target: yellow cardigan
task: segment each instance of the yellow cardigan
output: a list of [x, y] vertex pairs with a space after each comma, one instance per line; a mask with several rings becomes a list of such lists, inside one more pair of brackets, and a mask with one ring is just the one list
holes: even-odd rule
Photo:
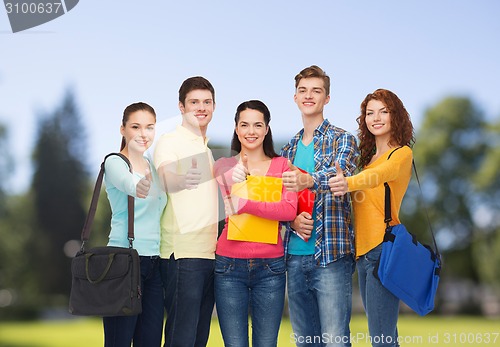
[[[393, 149], [389, 150], [372, 163], [366, 166], [362, 172], [353, 176], [347, 177], [348, 189], [351, 193], [354, 215], [354, 219], [356, 254], [357, 257], [362, 256], [380, 244], [383, 240], [385, 230], [384, 213], [384, 199], [385, 193], [384, 182], [388, 182], [391, 189], [391, 210], [392, 220], [391, 225], [399, 224], [399, 212], [402, 201], [411, 177], [412, 161], [413, 157], [411, 147], [404, 146], [395, 151]], [[387, 159], [393, 151], [395, 152]]]

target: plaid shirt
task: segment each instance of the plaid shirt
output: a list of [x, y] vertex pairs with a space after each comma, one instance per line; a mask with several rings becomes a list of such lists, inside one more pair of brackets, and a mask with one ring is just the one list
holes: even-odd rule
[[[351, 134], [340, 128], [334, 126], [326, 119], [314, 131], [313, 141], [314, 145], [314, 152], [315, 172], [311, 173], [314, 180], [314, 186], [310, 189], [316, 193], [315, 208], [316, 216], [315, 225], [316, 229], [315, 258], [319, 265], [323, 267], [344, 256], [354, 252], [354, 235], [351, 220], [351, 205], [350, 194], [340, 197], [335, 197], [330, 191], [328, 180], [336, 174], [335, 164], [336, 160], [347, 176], [351, 176], [356, 168], [356, 160], [359, 154], [355, 137]], [[281, 155], [289, 159], [293, 162], [296, 154], [297, 146], [305, 129], [302, 129], [281, 150]], [[290, 232], [295, 232], [288, 223], [282, 223], [286, 226], [285, 241], [285, 254], [287, 254]]]

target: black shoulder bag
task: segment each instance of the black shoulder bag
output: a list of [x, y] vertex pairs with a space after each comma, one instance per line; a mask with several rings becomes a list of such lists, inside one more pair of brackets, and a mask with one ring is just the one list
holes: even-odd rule
[[134, 232], [134, 200], [133, 196], [128, 196], [128, 230], [129, 248], [105, 246], [92, 248], [93, 249], [85, 250], [85, 242], [89, 240], [91, 229], [97, 206], [104, 174], [104, 164], [107, 158], [112, 155], [118, 155], [126, 162], [132, 172], [131, 164], [125, 156], [119, 153], [111, 153], [104, 158], [95, 186], [89, 211], [81, 236], [82, 245], [80, 250], [73, 259], [71, 264], [72, 282], [69, 305], [69, 312], [74, 315], [91, 316], [121, 316], [136, 315], [142, 312], [140, 278], [140, 260], [137, 250], [133, 248]]

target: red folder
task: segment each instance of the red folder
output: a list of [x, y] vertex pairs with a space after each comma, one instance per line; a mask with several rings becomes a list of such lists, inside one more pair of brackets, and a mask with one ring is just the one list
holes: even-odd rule
[[306, 212], [309, 213], [312, 217], [315, 198], [315, 193], [311, 191], [308, 189], [304, 189], [298, 193], [298, 198], [297, 215], [298, 215], [303, 212]]
[[[306, 212], [309, 213], [312, 217], [315, 198], [315, 193], [310, 190], [306, 188], [298, 193], [298, 202], [297, 215], [298, 215], [303, 212]], [[301, 172], [305, 173], [309, 173], [308, 172], [299, 168], [298, 168]]]

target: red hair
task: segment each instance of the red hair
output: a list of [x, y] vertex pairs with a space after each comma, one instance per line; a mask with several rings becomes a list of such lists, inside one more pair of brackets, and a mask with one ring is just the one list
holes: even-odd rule
[[361, 104], [361, 113], [357, 120], [359, 125], [358, 132], [360, 154], [359, 161], [359, 167], [362, 168], [368, 164], [375, 153], [376, 149], [375, 141], [375, 137], [368, 129], [366, 122], [366, 111], [367, 105], [370, 100], [377, 100], [383, 103], [390, 113], [391, 121], [391, 133], [390, 144], [393, 146], [402, 146], [407, 145], [411, 147], [415, 143], [414, 133], [414, 129], [409, 115], [402, 102], [397, 95], [390, 91], [385, 89], [378, 89], [367, 95]]

